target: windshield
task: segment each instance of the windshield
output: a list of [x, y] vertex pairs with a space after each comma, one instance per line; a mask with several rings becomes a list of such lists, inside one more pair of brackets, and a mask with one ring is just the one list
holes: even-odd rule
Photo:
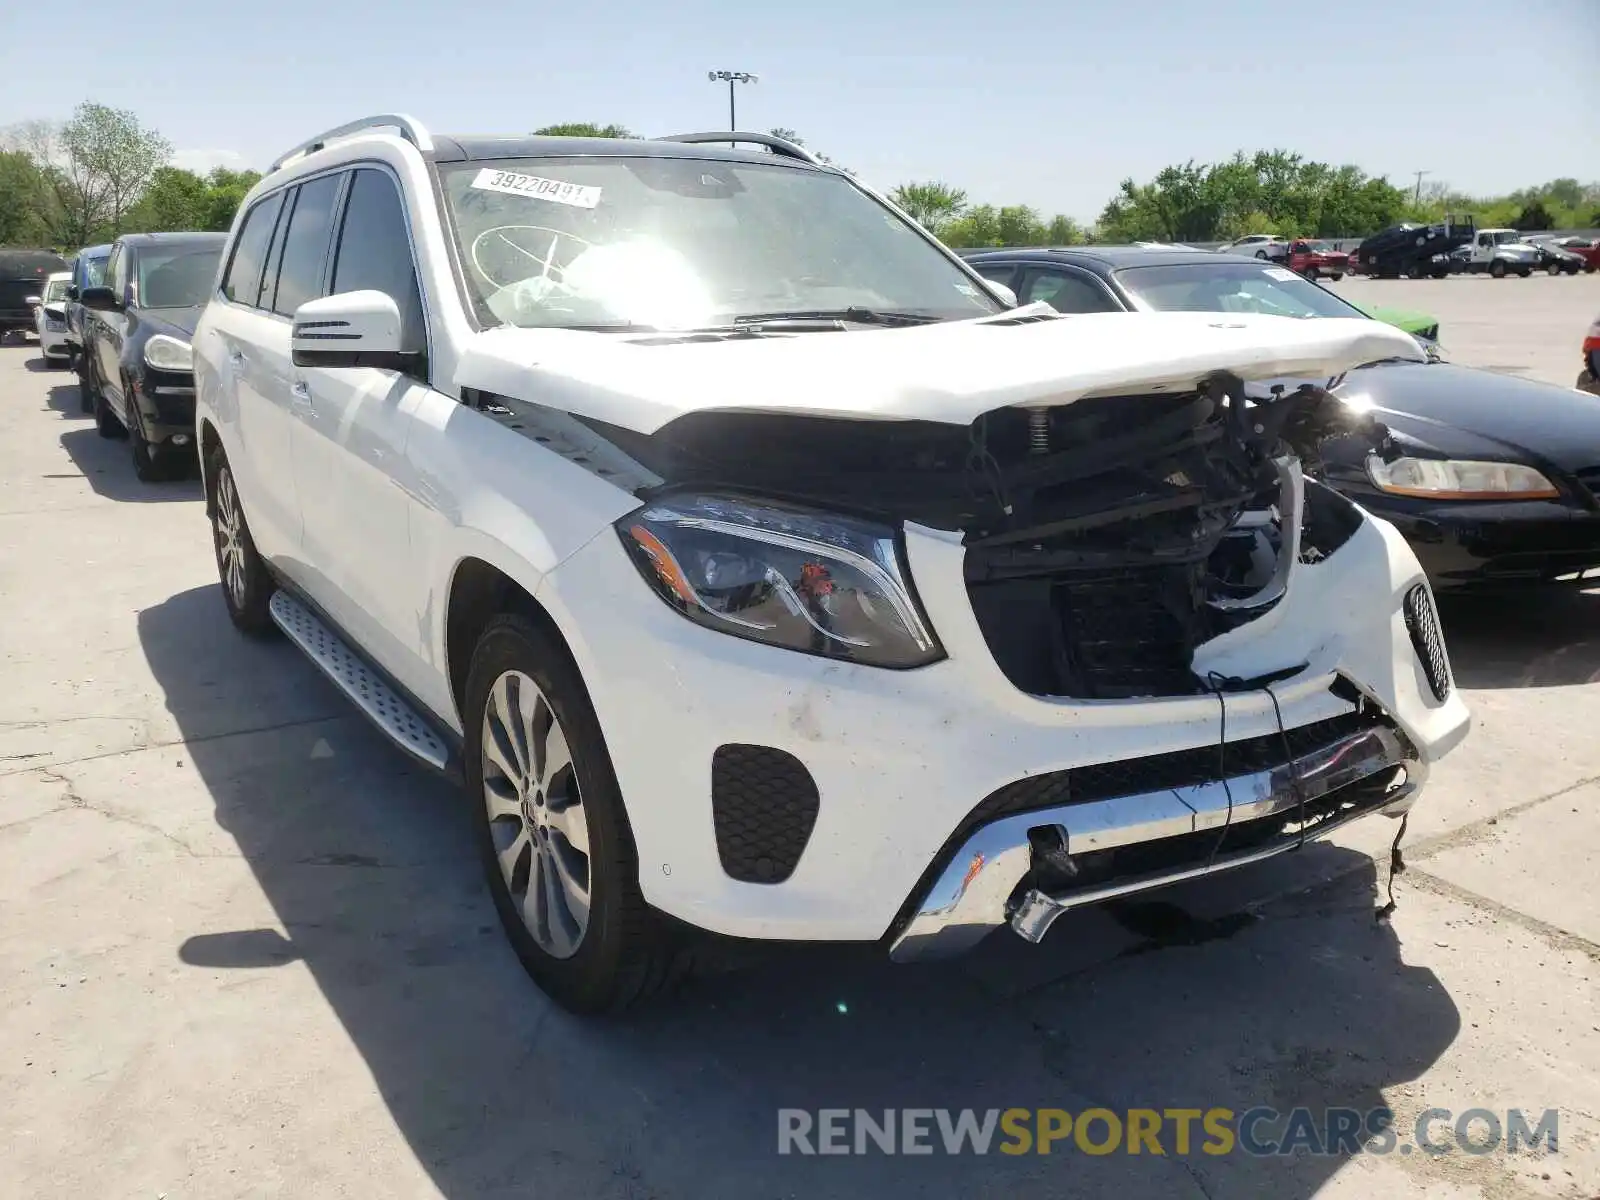
[[1168, 311], [1256, 313], [1301, 318], [1328, 317], [1362, 317], [1366, 315], [1315, 284], [1286, 269], [1268, 265], [1221, 263], [1187, 263], [1178, 265], [1126, 267], [1114, 273], [1121, 285], [1151, 310]]
[[218, 245], [175, 247], [168, 249], [144, 249], [139, 256], [138, 294], [140, 306], [147, 308], [178, 308], [196, 306], [204, 303], [213, 287], [222, 246]]
[[42, 297], [44, 303], [64, 301], [69, 280], [63, 279], [48, 282]]
[[1513, 230], [1497, 231], [1492, 235], [1495, 245], [1522, 242], [1522, 235]]
[[786, 166], [718, 160], [607, 156], [498, 160], [491, 166], [475, 163], [442, 171], [445, 196], [468, 287], [481, 320], [527, 327], [622, 328], [632, 325], [680, 329], [721, 325], [753, 314], [832, 313], [858, 308], [938, 320], [972, 318], [999, 311], [1001, 307], [912, 227], [839, 175]]

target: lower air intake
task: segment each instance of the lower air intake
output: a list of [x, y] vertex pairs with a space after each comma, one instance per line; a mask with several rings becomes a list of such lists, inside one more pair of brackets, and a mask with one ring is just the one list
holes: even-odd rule
[[1404, 619], [1416, 654], [1426, 674], [1430, 688], [1436, 700], [1443, 702], [1451, 692], [1451, 680], [1444, 639], [1431, 596], [1425, 584], [1419, 582], [1409, 590], [1403, 602]]
[[721, 865], [728, 877], [741, 882], [769, 884], [781, 883], [792, 875], [808, 842], [818, 814], [819, 792], [805, 765], [792, 755], [776, 748], [744, 744], [724, 744], [714, 752], [712, 767], [712, 803], [716, 842]]

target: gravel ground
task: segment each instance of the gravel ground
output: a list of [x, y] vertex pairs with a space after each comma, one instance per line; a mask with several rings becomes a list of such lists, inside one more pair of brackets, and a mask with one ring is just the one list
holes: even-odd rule
[[[1600, 1195], [1600, 827], [1600, 594], [1566, 593], [1446, 612], [1457, 670], [1477, 723], [1414, 812], [1393, 921], [1375, 923], [1393, 823], [1358, 824], [1336, 843], [1117, 909], [1070, 915], [1038, 949], [1002, 935], [958, 964], [894, 968], [868, 950], [791, 950], [704, 979], [627, 1023], [584, 1024], [555, 1011], [526, 980], [503, 942], [478, 878], [458, 797], [389, 748], [286, 643], [246, 643], [225, 622], [196, 484], [139, 485], [123, 443], [98, 439], [68, 374], [43, 369], [34, 345], [0, 346], [0, 1195], [23, 1197], [553, 1197], [1116, 1197], [1592, 1197]], [[1394, 1109], [1404, 1144], [1423, 1109], [1560, 1110], [1560, 1152], [1292, 1156], [1108, 1155], [778, 1157], [777, 1108], [1297, 1106]], [[1437, 312], [1453, 358], [1571, 385], [1581, 331], [1600, 310], [1600, 278], [1344, 283], [1341, 292]]]

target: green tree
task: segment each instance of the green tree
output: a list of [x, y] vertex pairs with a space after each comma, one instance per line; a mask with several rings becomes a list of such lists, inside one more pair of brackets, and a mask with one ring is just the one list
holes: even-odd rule
[[230, 229], [234, 218], [245, 197], [261, 178], [261, 173], [252, 170], [236, 171], [218, 167], [207, 177], [206, 206], [200, 228], [212, 231], [226, 231]]
[[804, 141], [796, 131], [787, 127], [772, 127], [768, 132], [775, 137], [781, 138], [802, 147], [805, 145]]
[[47, 179], [30, 156], [21, 150], [0, 150], [0, 245], [39, 245], [51, 242], [50, 225], [46, 213], [54, 197]]
[[143, 195], [127, 212], [122, 225], [128, 230], [142, 232], [186, 231], [204, 228], [207, 193], [206, 182], [199, 175], [186, 169], [164, 166], [157, 169]]
[[898, 186], [888, 195], [892, 201], [931, 233], [939, 237], [967, 208], [967, 192], [939, 181], [905, 183]]
[[1543, 200], [1535, 198], [1526, 204], [1513, 222], [1515, 229], [1527, 231], [1541, 231], [1555, 228], [1555, 222]]
[[1045, 231], [1044, 241], [1049, 245], [1058, 247], [1081, 244], [1088, 240], [1085, 230], [1071, 217], [1058, 214], [1052, 218]]
[[636, 136], [625, 127], [617, 124], [601, 125], [590, 123], [565, 123], [549, 125], [533, 131], [536, 136], [629, 138]]
[[120, 232], [122, 217], [147, 186], [158, 168], [171, 156], [171, 145], [158, 132], [144, 127], [133, 112], [84, 101], [60, 130], [62, 160], [55, 183], [64, 216], [63, 226], [58, 232], [60, 242], [70, 245], [84, 244], [93, 233], [108, 227], [111, 234]]

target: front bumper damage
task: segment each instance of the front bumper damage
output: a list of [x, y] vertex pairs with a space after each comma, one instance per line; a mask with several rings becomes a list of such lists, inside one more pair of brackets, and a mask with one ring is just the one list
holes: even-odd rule
[[[1396, 816], [1415, 802], [1429, 768], [1402, 733], [1376, 724], [1344, 735], [1276, 766], [1201, 783], [1124, 795], [1019, 814], [984, 825], [959, 845], [892, 940], [890, 954], [897, 962], [944, 957], [965, 951], [1004, 923], [1028, 942], [1040, 942], [1058, 916], [1072, 909], [1255, 863], [1301, 847], [1360, 817], [1382, 811]], [[1146, 860], [1147, 868], [1119, 869], [1118, 856]]]
[[[884, 942], [899, 960], [952, 952], [1005, 925], [1036, 941], [1063, 910], [1280, 855], [1368, 813], [1397, 815], [1415, 801], [1432, 763], [1464, 738], [1471, 718], [1452, 683], [1425, 576], [1399, 532], [1303, 478], [1286, 441], [1311, 462], [1322, 439], [1351, 435], [1313, 395], [1279, 410], [1221, 403], [1239, 381], [1219, 380], [1203, 392], [1070, 405], [1044, 414], [1002, 413], [972, 428], [707, 414], [696, 438], [685, 425], [649, 439], [595, 424], [590, 429], [669, 487], [721, 487], [880, 514], [901, 528], [907, 573], [947, 657], [914, 670], [888, 671], [733, 638], [683, 619], [647, 590], [616, 538], [596, 537], [546, 575], [537, 597], [566, 635], [603, 728], [640, 858], [640, 888], [648, 903], [688, 923], [736, 937]], [[811, 805], [779, 878], [730, 871], [715, 763], [728, 755], [783, 764]], [[736, 797], [743, 848], [793, 813], [763, 808], [780, 788], [776, 773]], [[580, 614], [609, 613], [602, 628]]]

